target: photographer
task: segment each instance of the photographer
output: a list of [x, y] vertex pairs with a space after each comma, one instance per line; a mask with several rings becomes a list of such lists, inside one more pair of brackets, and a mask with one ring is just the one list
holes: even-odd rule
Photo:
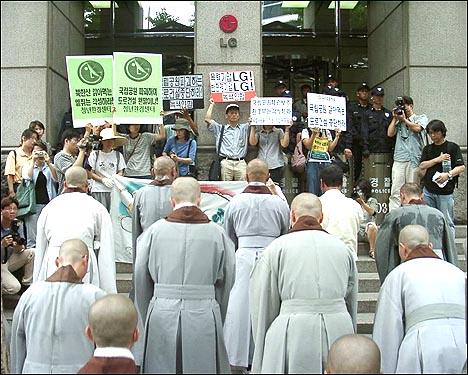
[[27, 248], [36, 248], [36, 238], [37, 220], [42, 210], [51, 200], [57, 196], [55, 184], [57, 181], [57, 174], [55, 169], [51, 162], [50, 157], [47, 153], [47, 146], [43, 142], [39, 141], [35, 144], [32, 154], [32, 157], [29, 163], [23, 166], [22, 175], [27, 184], [33, 183], [35, 187], [36, 209], [36, 213], [27, 215], [24, 218], [27, 234]]
[[22, 226], [16, 218], [18, 210], [18, 201], [14, 198], [10, 197], [4, 197], [1, 201], [1, 277], [2, 293], [11, 294], [15, 294], [19, 292], [21, 288], [21, 284], [12, 273], [25, 266], [22, 282], [23, 286], [29, 286], [32, 282], [34, 258], [34, 249], [26, 249], [26, 243], [23, 232]]
[[369, 257], [375, 260], [375, 245], [378, 229], [376, 222], [376, 216], [378, 208], [378, 202], [375, 198], [371, 196], [372, 187], [369, 180], [361, 178], [356, 183], [351, 196], [355, 200], [361, 205], [363, 215], [360, 224], [360, 228], [358, 234], [358, 238], [360, 242], [369, 242]]
[[64, 131], [62, 140], [63, 146], [63, 150], [56, 154], [54, 160], [54, 166], [56, 170], [58, 179], [58, 194], [62, 193], [64, 188], [65, 174], [68, 169], [73, 166], [83, 166], [85, 158], [87, 140], [92, 131], [92, 125], [88, 123], [86, 126], [86, 130], [83, 138], [81, 140], [81, 133], [76, 129], [68, 129]]
[[397, 107], [392, 110], [393, 117], [387, 131], [388, 137], [396, 137], [393, 159], [391, 192], [389, 200], [389, 212], [401, 206], [399, 194], [401, 186], [407, 182], [419, 183], [420, 178], [418, 177], [420, 159], [423, 148], [427, 142], [426, 127], [428, 123], [428, 119], [425, 114], [417, 115], [413, 111], [414, 106], [413, 99], [408, 96], [397, 97], [396, 103]]

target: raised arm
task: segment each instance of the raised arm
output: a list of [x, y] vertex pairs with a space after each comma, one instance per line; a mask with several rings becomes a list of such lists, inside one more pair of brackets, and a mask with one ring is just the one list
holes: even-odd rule
[[214, 102], [213, 98], [210, 98], [209, 103], [210, 101], [210, 104], [207, 111], [205, 115], [205, 121], [207, 125], [208, 126], [209, 126], [212, 118], [212, 113], [214, 105], [215, 102]]

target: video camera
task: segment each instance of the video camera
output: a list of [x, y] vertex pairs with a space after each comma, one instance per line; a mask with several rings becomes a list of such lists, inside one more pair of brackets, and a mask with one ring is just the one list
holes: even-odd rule
[[394, 110], [395, 114], [401, 116], [399, 115], [403, 115], [405, 112], [405, 103], [402, 97], [397, 97], [397, 98], [396, 102], [395, 102], [397, 106]]
[[352, 192], [351, 194], [351, 198], [354, 199], [360, 198], [364, 200], [364, 195], [362, 191], [359, 187], [354, 187]]
[[13, 241], [17, 243], [19, 245], [26, 245], [26, 240], [20, 236], [19, 231], [19, 227], [20, 223], [18, 220], [14, 220], [13, 222], [12, 220], [11, 227], [12, 232], [11, 234]]
[[101, 136], [92, 134], [86, 139], [86, 143], [82, 143], [78, 144], [79, 149], [80, 148], [85, 148], [85, 152], [89, 153], [93, 150], [102, 150], [102, 141], [101, 143], [102, 138]]

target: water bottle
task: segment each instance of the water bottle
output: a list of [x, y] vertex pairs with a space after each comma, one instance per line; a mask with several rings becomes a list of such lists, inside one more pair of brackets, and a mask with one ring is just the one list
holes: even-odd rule
[[448, 160], [443, 160], [442, 163], [442, 173], [448, 173], [451, 169], [451, 161], [450, 159]]

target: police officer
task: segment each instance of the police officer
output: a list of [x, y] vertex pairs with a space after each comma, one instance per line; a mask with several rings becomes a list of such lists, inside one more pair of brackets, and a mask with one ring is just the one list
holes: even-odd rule
[[274, 88], [276, 93], [278, 97], [287, 97], [292, 98], [292, 95], [290, 90], [288, 90], [286, 85], [283, 81], [279, 81], [275, 86]]
[[383, 106], [384, 94], [384, 87], [376, 87], [371, 90], [371, 95], [372, 107], [366, 111], [362, 119], [362, 127], [363, 147], [362, 154], [364, 158], [368, 158], [369, 154], [390, 153], [393, 147], [391, 138], [387, 134], [388, 127], [393, 117], [392, 112]]
[[360, 177], [362, 169], [362, 155], [363, 141], [361, 125], [362, 123], [363, 117], [366, 111], [372, 108], [371, 104], [369, 102], [370, 87], [364, 81], [357, 87], [356, 94], [358, 100], [350, 103], [348, 107], [348, 127], [347, 129], [351, 136], [351, 142], [350, 147], [353, 155], [354, 181], [358, 181]]

